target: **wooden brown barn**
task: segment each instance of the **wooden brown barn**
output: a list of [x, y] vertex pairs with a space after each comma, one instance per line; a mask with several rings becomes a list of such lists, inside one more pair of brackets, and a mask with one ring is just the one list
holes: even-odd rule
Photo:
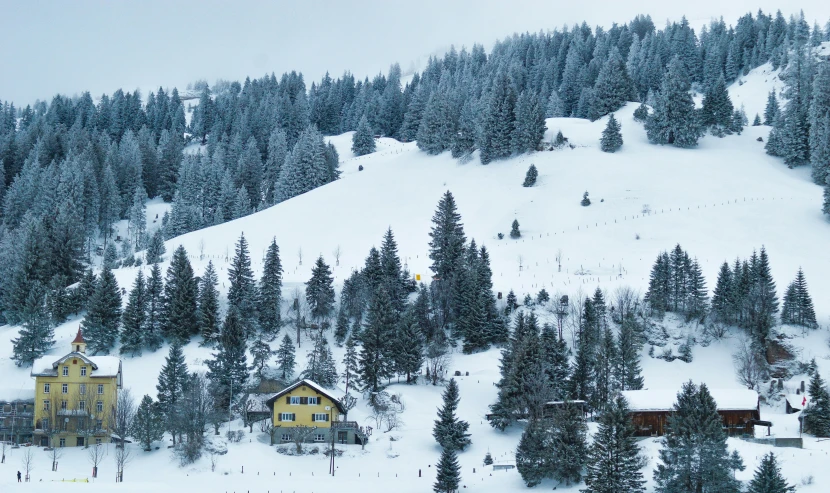
[[[623, 395], [628, 401], [637, 436], [662, 436], [665, 432], [668, 418], [673, 411], [676, 400], [677, 392], [673, 390], [661, 390], [652, 390], [624, 391]], [[729, 436], [754, 435], [754, 426], [760, 418], [759, 398], [757, 392], [745, 389], [711, 389], [709, 390], [717, 405], [718, 413], [723, 418], [723, 429]]]

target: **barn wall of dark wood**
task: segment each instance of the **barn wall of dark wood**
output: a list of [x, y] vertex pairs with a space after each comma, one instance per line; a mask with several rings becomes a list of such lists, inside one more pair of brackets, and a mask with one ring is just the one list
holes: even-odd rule
[[[636, 436], [661, 436], [665, 434], [667, 421], [672, 412], [669, 411], [634, 411], [631, 414], [635, 429]], [[754, 426], [751, 420], [760, 418], [759, 414], [757, 410], [739, 410], [737, 411], [717, 411], [724, 423], [724, 431], [731, 436], [737, 436], [745, 434], [754, 435]]]

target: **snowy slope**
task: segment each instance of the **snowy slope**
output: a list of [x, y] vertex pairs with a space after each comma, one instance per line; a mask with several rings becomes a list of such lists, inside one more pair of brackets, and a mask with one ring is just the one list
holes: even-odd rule
[[[606, 120], [548, 119], [548, 140], [560, 129], [574, 148], [528, 155], [483, 166], [476, 160], [462, 165], [447, 154], [430, 158], [412, 145], [381, 138], [377, 153], [357, 158], [350, 153], [351, 133], [330, 138], [341, 154], [342, 179], [259, 213], [167, 241], [167, 259], [178, 244], [185, 245], [198, 276], [209, 260], [216, 264], [223, 294], [227, 291], [227, 269], [240, 233], [249, 241], [255, 272], [260, 273], [266, 245], [276, 236], [285, 269], [285, 298], [309, 278], [314, 258], [322, 254], [333, 269], [336, 285], [361, 265], [371, 246], [378, 245], [387, 226], [393, 228], [402, 258], [412, 273], [429, 277], [427, 253], [432, 214], [441, 195], [449, 189], [456, 198], [467, 235], [490, 249], [495, 291], [535, 294], [540, 288], [570, 294], [629, 285], [643, 293], [655, 255], [679, 243], [699, 260], [712, 289], [720, 262], [746, 256], [764, 244], [769, 254], [780, 296], [800, 265], [806, 273], [820, 322], [826, 329], [830, 315], [830, 268], [825, 255], [830, 239], [830, 226], [820, 212], [821, 189], [810, 182], [808, 169], [791, 170], [762, 151], [769, 127], [748, 127], [742, 136], [703, 138], [698, 149], [685, 150], [649, 145], [641, 125], [632, 121], [633, 103], [618, 112], [626, 145], [617, 154], [600, 153], [597, 142]], [[255, 433], [239, 444], [231, 444], [213, 474], [207, 458], [181, 469], [167, 450], [139, 453], [127, 468], [125, 485], [113, 486], [111, 457], [102, 468], [99, 484], [82, 488], [93, 491], [176, 491], [201, 489], [207, 491], [430, 491], [439, 450], [430, 434], [441, 387], [393, 385], [390, 391], [402, 394], [407, 405], [402, 429], [388, 433], [376, 431], [365, 451], [347, 446], [335, 479], [325, 475], [329, 460], [321, 455], [298, 458], [278, 455]], [[451, 370], [471, 373], [460, 379], [461, 401], [459, 414], [471, 424], [473, 446], [460, 455], [463, 483], [469, 490], [488, 492], [525, 490], [518, 473], [481, 467], [481, 460], [489, 449], [497, 460], [511, 460], [522, 429], [518, 426], [503, 433], [492, 430], [483, 417], [496, 394], [498, 350], [472, 355], [454, 355]], [[734, 338], [695, 348], [692, 364], [649, 358], [644, 347], [642, 364], [647, 388], [672, 391], [689, 378], [720, 389], [741, 389], [732, 369]], [[792, 483], [814, 473], [816, 482], [800, 491], [825, 491], [830, 475], [823, 467], [830, 445], [807, 439], [804, 450], [785, 450], [783, 470]], [[762, 111], [769, 90], [781, 86], [775, 74], [761, 66], [729, 89], [736, 106], [743, 103], [750, 118]], [[124, 383], [135, 395], [152, 394], [168, 347], [157, 352], [123, 360]], [[33, 491], [50, 491], [53, 479], [86, 477], [89, 467], [84, 450], [66, 450], [58, 473], [50, 472], [46, 454], [38, 450]], [[15, 368], [8, 358], [17, 327], [0, 326], [0, 388], [27, 389], [33, 385], [28, 369]], [[822, 371], [830, 370], [825, 330], [793, 337], [801, 359], [818, 358]], [[797, 435], [795, 415], [785, 416], [780, 403], [762, 409], [762, 419], [771, 419], [779, 436]], [[730, 447], [740, 450], [749, 469], [737, 476], [746, 480], [768, 446], [730, 440]], [[49, 354], [63, 355], [80, 322], [76, 319], [56, 328], [57, 347]], [[211, 351], [193, 342], [184, 350], [190, 369], [200, 369]], [[0, 469], [0, 485], [6, 486], [19, 466], [20, 450], [15, 450]], [[651, 439], [640, 442], [650, 461], [644, 472], [650, 484], [659, 444]], [[540, 170], [537, 184], [530, 189], [520, 186], [531, 162]], [[119, 286], [129, 289], [138, 268], [116, 270]], [[522, 239], [496, 239], [499, 232], [507, 234], [514, 218], [521, 223]], [[349, 416], [369, 425], [367, 408], [363, 401]], [[586, 189], [594, 202], [589, 208], [578, 205]], [[163, 204], [154, 204], [148, 222], [165, 209]], [[561, 273], [554, 259], [557, 249], [564, 251]], [[307, 343], [298, 352], [298, 367], [303, 367]], [[785, 383], [792, 393], [803, 375]], [[334, 266], [334, 249], [343, 250], [339, 266]], [[343, 350], [335, 348], [335, 358], [340, 361]], [[693, 330], [669, 324], [678, 332]]]

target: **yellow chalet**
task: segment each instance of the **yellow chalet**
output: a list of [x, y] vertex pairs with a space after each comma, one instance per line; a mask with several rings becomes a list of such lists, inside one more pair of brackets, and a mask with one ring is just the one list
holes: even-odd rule
[[118, 392], [122, 384], [121, 360], [113, 356], [90, 356], [86, 354], [86, 345], [80, 329], [71, 344], [70, 352], [62, 357], [46, 356], [35, 360], [31, 374], [35, 379], [34, 423], [33, 442], [42, 446], [79, 446], [109, 442], [109, 424], [114, 414]]
[[339, 444], [357, 444], [364, 445], [368, 438], [369, 433], [355, 422], [346, 420], [347, 412], [340, 401], [312, 380], [303, 379], [273, 395], [265, 402], [272, 414], [273, 426], [271, 437], [272, 443], [282, 443], [294, 441], [296, 434], [301, 433], [300, 440], [308, 442], [330, 443], [333, 437]]

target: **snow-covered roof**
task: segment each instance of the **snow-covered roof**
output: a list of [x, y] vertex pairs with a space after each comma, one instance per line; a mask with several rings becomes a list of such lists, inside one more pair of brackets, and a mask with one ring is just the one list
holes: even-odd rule
[[793, 409], [800, 410], [804, 408], [805, 406], [804, 402], [809, 403], [809, 398], [804, 394], [787, 394], [786, 399], [789, 404]]
[[121, 367], [121, 362], [120, 358], [113, 356], [89, 356], [85, 354], [77, 353], [70, 353], [56, 360], [53, 356], [45, 356], [35, 360], [31, 372], [31, 376], [57, 376], [58, 372], [58, 366], [63, 362], [72, 358], [79, 358], [92, 366], [90, 377], [113, 377], [118, 375]]
[[0, 402], [30, 401], [34, 401], [35, 393], [34, 389], [20, 389], [0, 388]]
[[320, 394], [328, 398], [337, 406], [338, 410], [342, 413], [346, 412], [338, 398], [335, 397], [328, 391], [320, 385], [313, 381], [307, 379], [303, 379], [289, 386], [277, 393], [272, 395], [266, 400], [266, 404], [272, 407], [275, 400], [301, 386], [306, 386], [310, 387]]
[[[626, 398], [632, 411], [673, 411], [677, 398], [677, 390], [665, 389], [623, 391], [622, 395]], [[718, 411], [739, 410], [753, 410], [758, 408], [758, 395], [756, 391], [745, 389], [708, 389], [716, 403]]]

